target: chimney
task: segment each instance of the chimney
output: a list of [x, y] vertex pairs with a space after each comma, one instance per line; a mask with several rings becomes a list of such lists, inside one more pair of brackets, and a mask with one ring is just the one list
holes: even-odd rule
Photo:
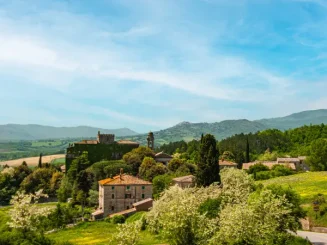
[[123, 168], [120, 168], [120, 179], [122, 179], [123, 172]]

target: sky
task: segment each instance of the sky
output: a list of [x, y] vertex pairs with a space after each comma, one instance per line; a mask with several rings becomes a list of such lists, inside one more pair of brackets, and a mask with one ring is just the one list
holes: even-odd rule
[[141, 0], [0, 0], [0, 123], [35, 124], [58, 126], [72, 126], [85, 125], [110, 129], [127, 127], [140, 133], [167, 128], [183, 121], [196, 122], [214, 122], [230, 119], [256, 119], [278, 117], [305, 110], [327, 108], [327, 0]]

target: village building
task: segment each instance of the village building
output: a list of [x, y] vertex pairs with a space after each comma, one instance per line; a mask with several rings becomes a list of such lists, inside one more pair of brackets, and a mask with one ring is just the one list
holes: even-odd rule
[[277, 163], [277, 161], [255, 161], [253, 162], [247, 163], [243, 163], [242, 168], [244, 170], [249, 170], [250, 167], [257, 164], [262, 164], [266, 166], [270, 169], [272, 169], [273, 166], [279, 164], [291, 169], [292, 170], [296, 170], [295, 164], [293, 163]]
[[191, 175], [187, 175], [187, 176], [178, 177], [173, 179], [172, 181], [174, 185], [178, 185], [179, 187], [184, 188], [194, 187], [195, 185], [195, 176]]
[[168, 165], [169, 161], [173, 159], [174, 158], [170, 155], [163, 152], [158, 152], [160, 153], [156, 153], [154, 158], [156, 162], [159, 162], [165, 164], [163, 165]]
[[87, 152], [89, 161], [93, 163], [103, 160], [117, 160], [121, 159], [124, 154], [134, 149], [139, 147], [139, 143], [128, 140], [123, 140], [115, 141], [115, 134], [101, 134], [99, 130], [96, 140], [83, 140], [69, 145], [66, 151], [66, 162], [65, 171], [67, 172], [73, 160], [80, 156], [83, 152]]
[[219, 166], [220, 170], [226, 168], [237, 168], [238, 164], [233, 162], [222, 159], [220, 160], [219, 161]]
[[102, 217], [106, 217], [111, 214], [122, 212], [135, 208], [137, 211], [137, 208], [142, 209], [145, 207], [150, 208], [147, 206], [153, 203], [148, 200], [152, 198], [152, 183], [141, 179], [131, 175], [125, 174], [124, 175], [121, 169], [121, 174], [111, 178], [109, 178], [99, 181], [99, 207], [97, 211], [93, 213], [93, 216], [97, 216], [96, 218]]

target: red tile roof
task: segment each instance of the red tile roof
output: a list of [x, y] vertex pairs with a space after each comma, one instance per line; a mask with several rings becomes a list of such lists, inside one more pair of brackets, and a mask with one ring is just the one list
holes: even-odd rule
[[101, 185], [152, 185], [152, 183], [148, 181], [143, 180], [134, 176], [129, 175], [125, 174], [120, 175], [122, 176], [118, 175], [112, 178], [108, 178], [103, 180], [100, 180], [99, 183]]
[[222, 166], [236, 166], [239, 164], [230, 161], [224, 160], [219, 160], [219, 165]]
[[247, 170], [252, 166], [256, 164], [260, 164], [260, 163], [266, 166], [270, 169], [275, 165], [283, 165], [293, 170], [296, 170], [296, 168], [294, 164], [295, 163], [277, 163], [277, 161], [266, 162], [262, 162], [256, 161], [255, 162], [245, 163], [243, 163], [242, 169]]
[[137, 207], [138, 206], [149, 202], [153, 202], [153, 199], [152, 198], [149, 198], [145, 199], [141, 201], [134, 203], [133, 202], [133, 207]]
[[187, 175], [187, 176], [178, 177], [173, 179], [173, 181], [178, 182], [189, 183], [193, 183], [195, 179], [195, 176], [191, 175]]
[[122, 144], [135, 145], [139, 145], [139, 143], [133, 141], [127, 140], [121, 140], [117, 141], [118, 144]]

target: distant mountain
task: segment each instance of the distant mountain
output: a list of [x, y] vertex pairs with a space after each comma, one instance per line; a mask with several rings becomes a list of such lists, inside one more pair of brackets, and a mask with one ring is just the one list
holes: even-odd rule
[[5, 125], [0, 125], [0, 140], [25, 140], [46, 139], [69, 138], [82, 138], [80, 137], [91, 138], [89, 137], [95, 138], [98, 132], [109, 134], [114, 134], [118, 137], [129, 136], [137, 135], [137, 133], [127, 128], [113, 129], [105, 129], [85, 126], [69, 127], [58, 127], [46, 126], [31, 124], [27, 125], [11, 124]]
[[286, 130], [288, 129], [300, 127], [304, 125], [307, 125], [314, 124], [312, 125], [324, 123], [325, 125], [327, 122], [327, 109], [319, 109], [321, 110], [302, 111], [304, 112], [295, 113], [285, 117], [274, 118], [268, 119], [263, 119], [255, 121], [264, 125], [268, 128], [276, 128], [282, 130]]
[[[228, 120], [212, 123], [198, 123], [182, 122], [172, 127], [160, 131], [154, 132], [155, 142], [156, 145], [182, 140], [189, 141], [193, 139], [199, 139], [202, 133], [205, 134], [209, 133], [214, 135], [219, 140], [223, 139], [236, 134], [255, 132], [271, 128], [277, 128], [275, 129], [285, 130], [298, 127], [305, 125], [327, 123], [327, 109], [322, 109], [320, 110], [305, 111], [289, 115], [285, 117], [266, 119], [251, 121], [243, 119], [239, 120]], [[127, 137], [132, 140], [140, 142], [142, 144], [146, 144], [146, 134]]]
[[[172, 127], [162, 130], [154, 132], [155, 144], [160, 145], [165, 143], [183, 140], [188, 141], [195, 139], [200, 139], [202, 133], [205, 134], [209, 133], [214, 135], [219, 140], [226, 138], [235, 134], [255, 132], [271, 128], [283, 130], [299, 127], [305, 125], [327, 123], [327, 109], [306, 111], [295, 113], [285, 117], [274, 118], [251, 121], [245, 119], [235, 120], [228, 120], [212, 123], [198, 123], [182, 122]], [[24, 140], [66, 138], [79, 138], [83, 137], [88, 138], [95, 138], [99, 130], [103, 133], [111, 133], [115, 134], [117, 139], [122, 138], [133, 140], [145, 145], [147, 136], [146, 134], [139, 134], [127, 128], [109, 130], [84, 126], [74, 127], [55, 127], [36, 125], [25, 125], [9, 124], [7, 125], [0, 125], [0, 140]]]

